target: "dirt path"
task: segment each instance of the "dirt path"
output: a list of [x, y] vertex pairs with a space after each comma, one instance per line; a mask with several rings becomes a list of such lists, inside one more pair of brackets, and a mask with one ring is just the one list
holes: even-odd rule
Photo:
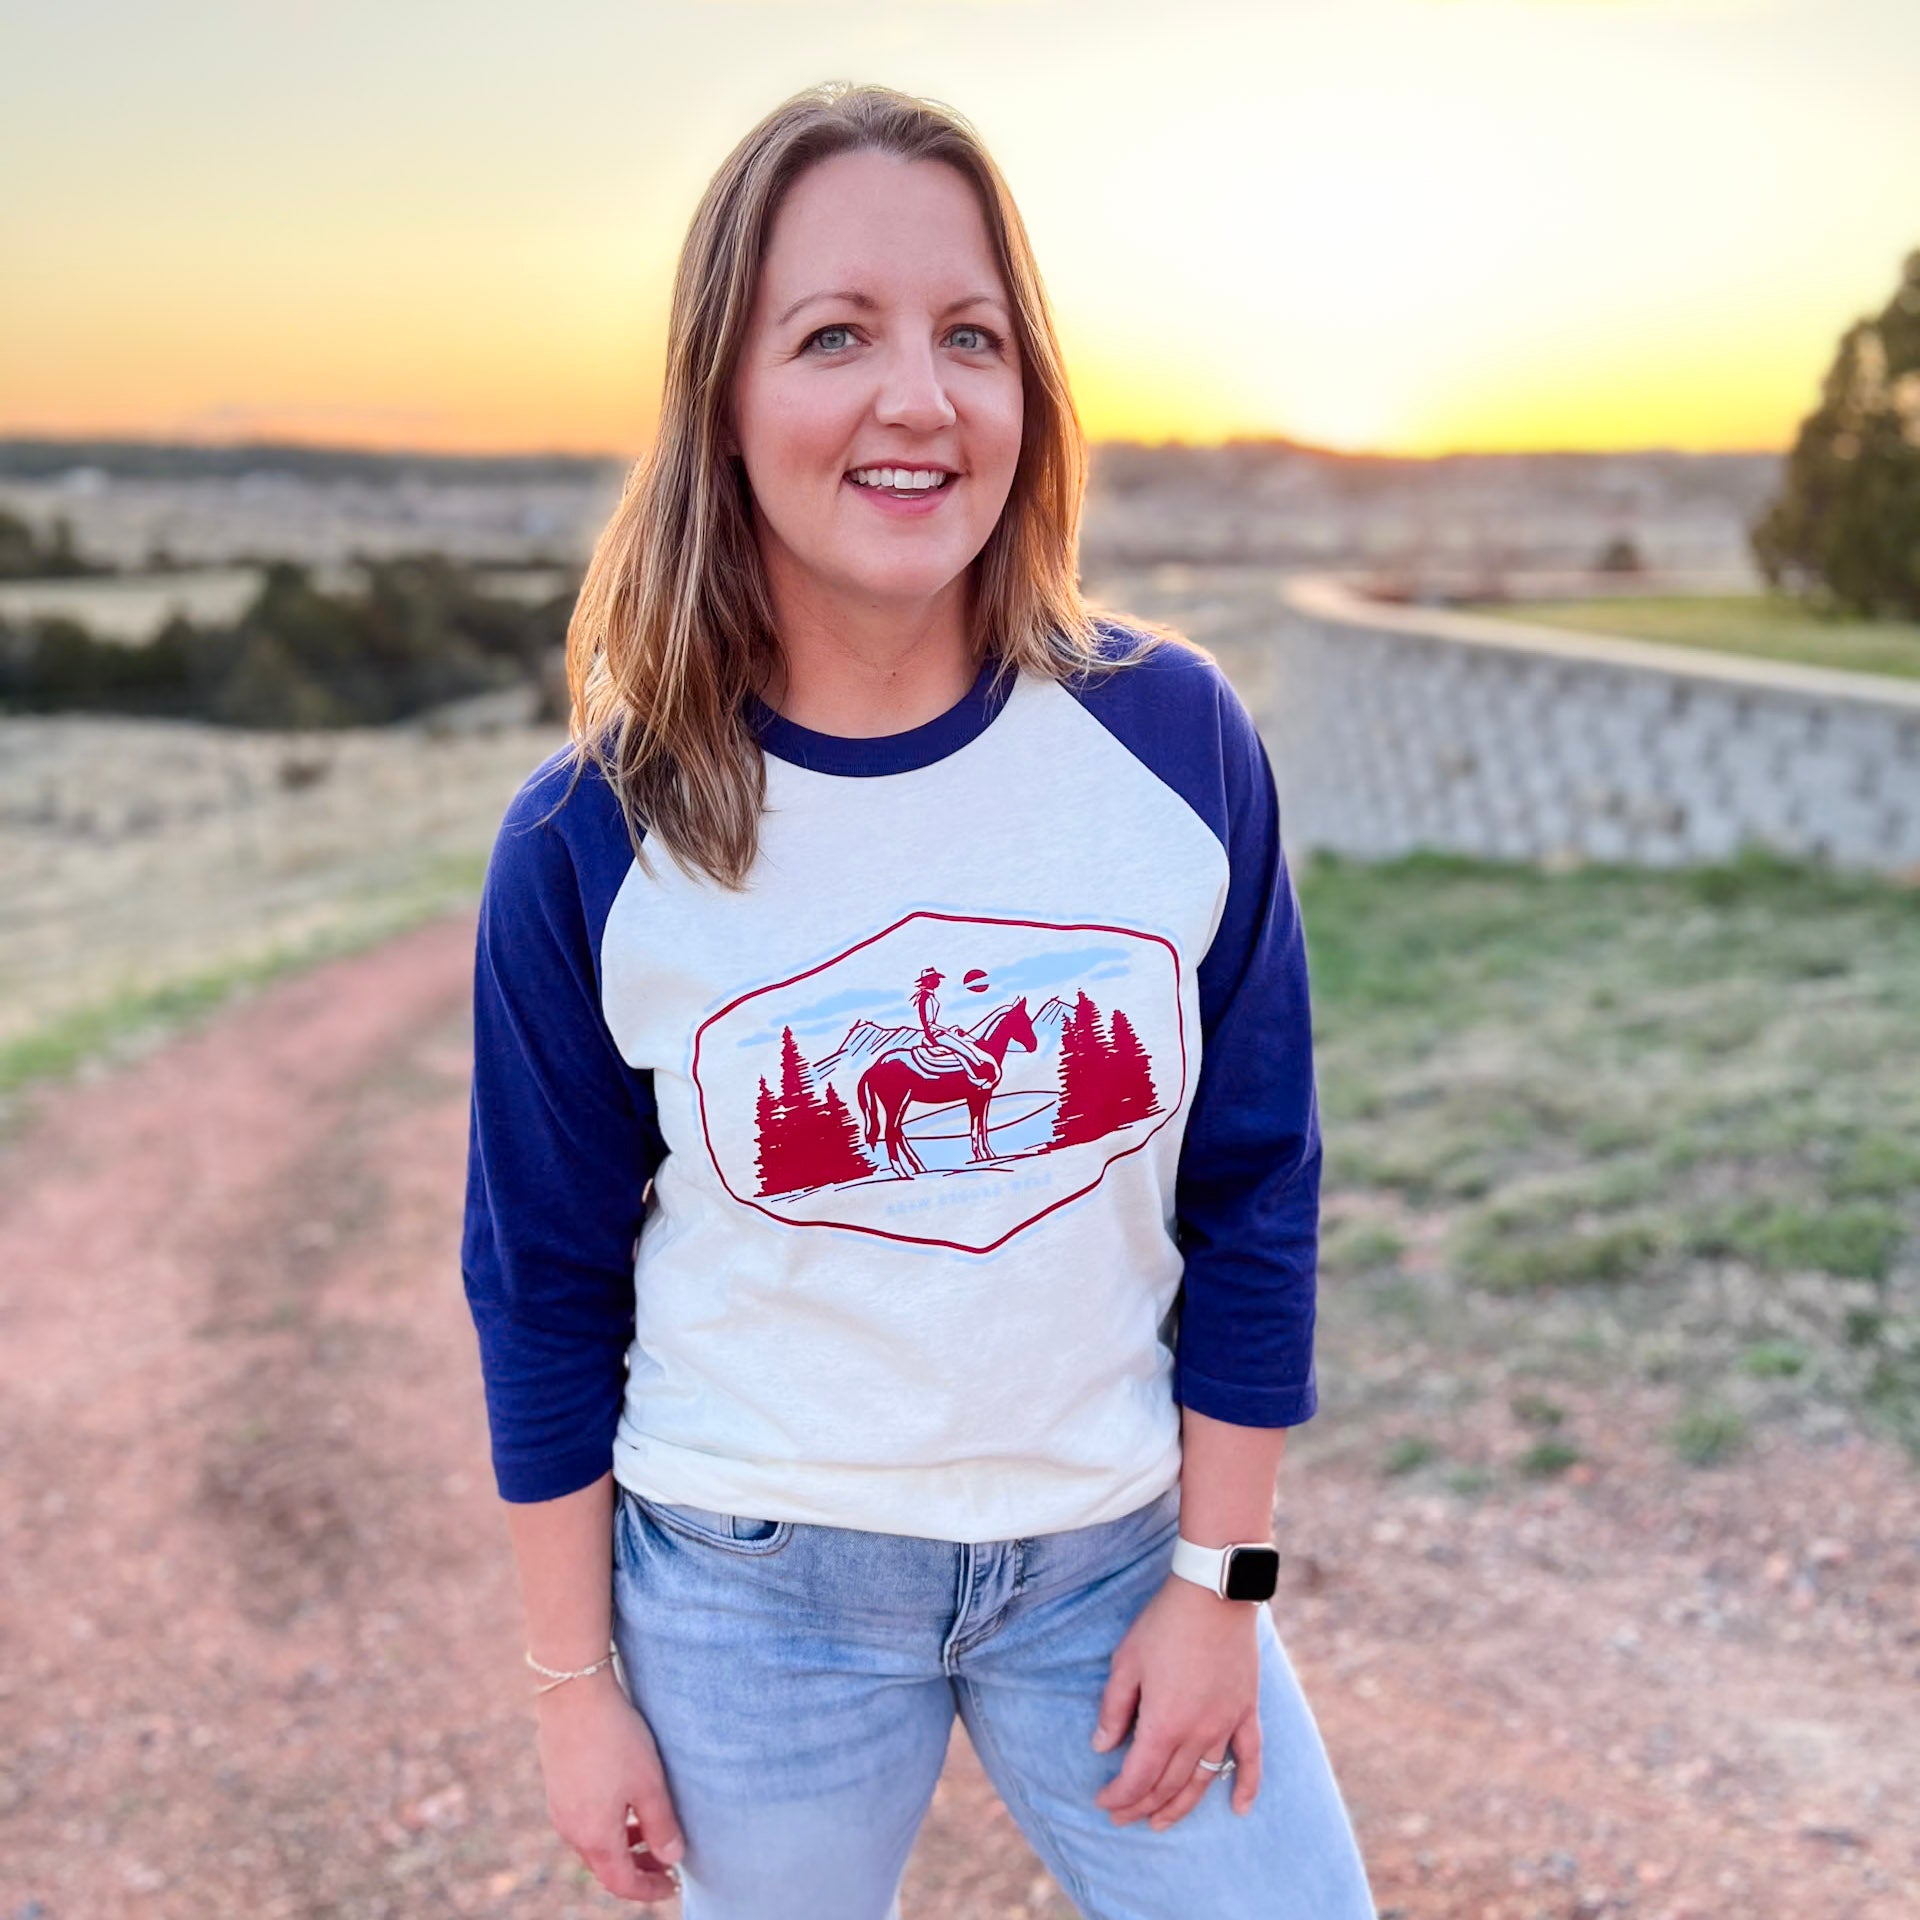
[[[463, 916], [278, 985], [111, 1077], [48, 1091], [0, 1161], [0, 1920], [590, 1914], [616, 1911], [544, 1825], [505, 1530], [485, 1465], [484, 1417], [455, 1251], [465, 1145], [470, 921]], [[1920, 1911], [1920, 1482], [1898, 1454], [1859, 1441], [1763, 1443], [1738, 1464], [1702, 1473], [1676, 1464], [1652, 1439], [1667, 1410], [1650, 1388], [1566, 1402], [1585, 1464], [1517, 1498], [1431, 1498], [1380, 1480], [1375, 1439], [1339, 1411], [1337, 1353], [1321, 1362], [1328, 1404], [1290, 1447], [1279, 1529], [1289, 1564], [1275, 1614], [1317, 1710], [1361, 1833], [1382, 1913], [1436, 1920], [1618, 1915], [1890, 1920]], [[957, 1740], [908, 1875], [906, 1913], [927, 1920], [1055, 1920], [1069, 1914]]]

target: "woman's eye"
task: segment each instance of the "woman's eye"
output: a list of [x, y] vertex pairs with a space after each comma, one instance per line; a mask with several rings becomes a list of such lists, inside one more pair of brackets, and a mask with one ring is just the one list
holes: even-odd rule
[[[967, 324], [951, 329], [952, 334], [977, 335], [982, 345], [962, 349], [966, 351], [998, 350], [1003, 344], [1002, 336], [983, 326]], [[842, 323], [835, 323], [817, 330], [808, 337], [802, 346], [809, 349], [831, 335], [851, 335], [854, 329]], [[829, 344], [824, 350], [831, 354], [842, 350]]]

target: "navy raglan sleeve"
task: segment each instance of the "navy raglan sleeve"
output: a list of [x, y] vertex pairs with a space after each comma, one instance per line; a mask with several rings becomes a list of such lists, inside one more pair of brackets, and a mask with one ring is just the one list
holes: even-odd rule
[[1321, 1145], [1312, 1046], [1308, 969], [1299, 905], [1281, 843], [1278, 795], [1270, 760], [1253, 720], [1229, 682], [1216, 678], [1216, 706], [1229, 881], [1224, 911], [1197, 978], [1202, 1031], [1201, 1070], [1183, 1141], [1176, 1192], [1177, 1237], [1185, 1258], [1174, 1386], [1177, 1402], [1224, 1421], [1251, 1426], [1293, 1426], [1311, 1417], [1318, 1403], [1312, 1348], [1316, 1305]]
[[651, 1073], [637, 1073], [619, 1056], [601, 1010], [597, 946], [606, 909], [583, 884], [567, 840], [553, 823], [540, 824], [554, 797], [536, 777], [510, 806], [490, 856], [480, 908], [474, 975], [474, 1066], [461, 1272], [478, 1340], [497, 1491], [508, 1502], [538, 1502], [575, 1492], [608, 1472], [624, 1389], [624, 1360], [634, 1329], [634, 1261], [647, 1184], [664, 1151], [655, 1116]]

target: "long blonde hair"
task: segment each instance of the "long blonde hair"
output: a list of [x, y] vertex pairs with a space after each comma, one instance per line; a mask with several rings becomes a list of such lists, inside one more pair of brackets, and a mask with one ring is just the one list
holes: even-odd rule
[[672, 292], [661, 414], [653, 448], [629, 469], [620, 502], [596, 543], [567, 631], [572, 787], [592, 762], [618, 796], [638, 861], [649, 873], [642, 835], [657, 837], [692, 878], [701, 870], [735, 891], [747, 884], [765, 800], [765, 762], [742, 705], [780, 656], [775, 613], [752, 528], [745, 470], [723, 453], [733, 375], [750, 318], [760, 261], [783, 195], [808, 167], [839, 152], [873, 150], [953, 165], [974, 184], [1010, 299], [1025, 392], [1022, 443], [1006, 507], [974, 565], [970, 643], [976, 665], [997, 654], [996, 688], [1021, 667], [1059, 679], [1133, 661], [1178, 633], [1135, 619], [1124, 624], [1144, 638], [1123, 660], [1102, 651], [1096, 620], [1114, 617], [1085, 599], [1077, 586], [1079, 529], [1088, 458], [1047, 299], [1023, 224], [1002, 177], [972, 126], [947, 106], [879, 86], [832, 81], [789, 97], [742, 138], [709, 182], [682, 245]]

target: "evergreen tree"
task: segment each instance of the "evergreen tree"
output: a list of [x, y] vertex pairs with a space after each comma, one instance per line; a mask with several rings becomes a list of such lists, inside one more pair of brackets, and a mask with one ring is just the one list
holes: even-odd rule
[[834, 1155], [842, 1161], [845, 1171], [837, 1177], [843, 1179], [866, 1178], [874, 1169], [863, 1148], [859, 1123], [834, 1086], [830, 1082], [826, 1088], [823, 1134]]
[[783, 1027], [779, 1095], [772, 1094], [763, 1076], [756, 1114], [762, 1195], [768, 1195], [863, 1178], [874, 1170], [858, 1143], [858, 1123], [830, 1081], [823, 1090], [815, 1088], [811, 1067], [801, 1052], [791, 1027]]
[[1904, 261], [1901, 284], [1879, 316], [1857, 320], [1842, 336], [1817, 409], [1804, 420], [1785, 464], [1781, 492], [1748, 533], [1754, 557], [1771, 586], [1795, 593], [1819, 610], [1920, 620], [1920, 248]]
[[782, 1162], [782, 1138], [776, 1101], [763, 1074], [759, 1079], [759, 1088], [756, 1105], [757, 1168], [761, 1195], [768, 1195], [785, 1190]]
[[1124, 1011], [1116, 1008], [1110, 1018], [1113, 1065], [1113, 1124], [1122, 1125], [1158, 1111], [1158, 1100], [1151, 1076], [1149, 1056]]
[[1111, 1128], [1111, 1048], [1099, 1025], [1098, 1010], [1086, 992], [1080, 991], [1064, 1025], [1059, 1069], [1061, 1088], [1050, 1145], [1065, 1146], [1095, 1139]]
[[781, 1051], [781, 1090], [779, 1098], [783, 1110], [790, 1112], [804, 1108], [813, 1091], [810, 1069], [800, 1051], [791, 1027], [786, 1025], [783, 1029]]

